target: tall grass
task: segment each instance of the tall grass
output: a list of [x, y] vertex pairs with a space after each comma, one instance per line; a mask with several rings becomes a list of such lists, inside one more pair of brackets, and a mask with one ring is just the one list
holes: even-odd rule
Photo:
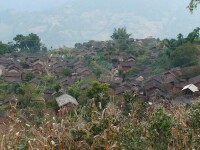
[[127, 115], [123, 115], [123, 111], [113, 102], [109, 103], [107, 107], [103, 111], [99, 111], [94, 105], [87, 106], [79, 108], [73, 112], [68, 113], [65, 117], [61, 117], [54, 115], [45, 114], [40, 124], [35, 124], [33, 119], [32, 122], [21, 113], [17, 113], [16, 107], [13, 106], [10, 112], [10, 116], [9, 131], [5, 135], [1, 135], [1, 150], [15, 149], [22, 150], [86, 150], [97, 150], [101, 149], [110, 150], [116, 150], [120, 149], [133, 150], [133, 149], [142, 150], [146, 149], [153, 150], [164, 150], [168, 149], [171, 150], [178, 149], [176, 150], [191, 149], [200, 149], [200, 101], [188, 106], [182, 105], [171, 105], [163, 106], [162, 104], [154, 106], [149, 106], [144, 102], [138, 100], [134, 100], [132, 106], [132, 110]]

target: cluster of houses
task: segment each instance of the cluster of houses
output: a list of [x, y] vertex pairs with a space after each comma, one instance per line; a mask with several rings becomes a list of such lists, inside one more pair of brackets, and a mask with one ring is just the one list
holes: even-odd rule
[[34, 54], [20, 53], [22, 54], [16, 53], [10, 53], [12, 54], [7, 54], [0, 56], [0, 76], [4, 77], [6, 81], [11, 82], [15, 82], [13, 81], [20, 82], [26, 81], [26, 75], [29, 73], [31, 73], [35, 75], [40, 75], [44, 73], [45, 71], [45, 69], [49, 61], [48, 57], [44, 55], [38, 54]]
[[[94, 58], [98, 51], [104, 49], [112, 43], [106, 42], [98, 42], [92, 41], [82, 44], [77, 44], [75, 49], [70, 53], [74, 56], [78, 56], [75, 58], [65, 58], [64, 56], [60, 55], [57, 56], [53, 55], [48, 56], [44, 54], [38, 53], [33, 54], [23, 53], [18, 53], [14, 52], [10, 54], [7, 54], [0, 56], [0, 76], [4, 78], [7, 82], [24, 82], [28, 79], [26, 77], [29, 72], [36, 76], [40, 76], [45, 74], [57, 77], [62, 87], [61, 96], [58, 96], [56, 100], [60, 108], [64, 108], [59, 112], [62, 114], [66, 111], [63, 106], [68, 105], [69, 102], [74, 105], [78, 105], [77, 101], [73, 98], [66, 94], [67, 87], [75, 83], [75, 82], [94, 75], [92, 71], [86, 64], [84, 60], [86, 57]], [[126, 80], [119, 74], [119, 70], [126, 71], [130, 70], [135, 64], [136, 59], [133, 55], [123, 52], [118, 53], [118, 54], [110, 56], [112, 63], [113, 69], [106, 74], [105, 72], [98, 80], [103, 83], [108, 83], [113, 90], [116, 95], [120, 95], [126, 92], [126, 91], [133, 92], [143, 99], [151, 101], [155, 101], [159, 99], [172, 100], [181, 95], [189, 96], [196, 96], [200, 87], [200, 75], [196, 75], [191, 77], [186, 76], [181, 68], [174, 68], [161, 74], [151, 76], [143, 74], [136, 76], [132, 76]], [[151, 48], [151, 53], [149, 53], [149, 58], [155, 59], [158, 57], [157, 53], [160, 49], [156, 46]], [[55, 90], [51, 89], [46, 89], [44, 92], [44, 98], [47, 99], [51, 97], [55, 94]], [[143, 43], [156, 39], [148, 38], [150, 39], [140, 40], [129, 39], [129, 42], [136, 42], [139, 44], [145, 44]], [[66, 76], [62, 74], [64, 69], [68, 69], [70, 73]], [[40, 81], [35, 80], [31, 81], [38, 85]]]
[[115, 92], [116, 95], [124, 93], [127, 91], [131, 91], [137, 94], [140, 98], [145, 99], [149, 101], [156, 101], [160, 99], [168, 100], [171, 101], [176, 100], [176, 98], [180, 96], [184, 98], [193, 98], [199, 95], [198, 90], [199, 92], [200, 86], [200, 75], [198, 75], [188, 78], [188, 77], [184, 75], [184, 73], [181, 68], [174, 68], [161, 74], [150, 76], [134, 76], [129, 79], [129, 80], [125, 81], [121, 80], [118, 82], [111, 82], [114, 80], [106, 80], [102, 78], [102, 82], [108, 83], [112, 87]]

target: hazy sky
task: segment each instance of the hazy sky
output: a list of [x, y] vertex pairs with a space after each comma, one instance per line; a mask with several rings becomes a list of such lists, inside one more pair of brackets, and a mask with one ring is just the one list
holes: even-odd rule
[[[44, 42], [46, 44], [55, 46], [67, 44], [68, 45], [74, 45], [74, 43], [92, 40], [109, 40], [114, 28], [121, 27], [126, 27], [128, 32], [131, 33], [133, 38], [143, 38], [150, 35], [161, 38], [176, 38], [177, 34], [181, 32], [185, 36], [195, 28], [200, 26], [200, 7], [192, 14], [190, 14], [189, 10], [186, 8], [190, 1], [191, 0], [0, 0], [0, 41], [11, 41], [14, 36], [18, 34], [28, 34], [32, 32], [38, 34]], [[36, 13], [31, 13], [36, 11]]]
[[13, 9], [23, 11], [40, 11], [46, 9], [48, 9], [54, 7], [60, 6], [65, 3], [71, 0], [0, 0], [0, 8], [1, 10], [8, 9]]

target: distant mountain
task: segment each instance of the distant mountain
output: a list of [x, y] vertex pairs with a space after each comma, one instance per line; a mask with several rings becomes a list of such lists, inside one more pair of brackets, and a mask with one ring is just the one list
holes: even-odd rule
[[25, 34], [32, 32], [37, 33], [41, 38], [44, 43], [48, 46], [58, 47], [64, 45], [72, 46], [76, 43], [92, 40], [105, 40], [109, 39], [115, 27], [126, 27], [128, 32], [131, 33], [134, 38], [143, 38], [147, 36], [151, 36], [163, 38], [170, 37], [176, 38], [177, 33], [182, 33], [186, 35], [196, 27], [200, 25], [200, 16], [199, 18], [200, 11], [196, 11], [192, 16], [186, 8], [188, 1], [180, 0], [171, 1], [167, 0], [157, 1], [159, 0], [136, 0], [132, 1], [108, 0], [70, 0], [65, 5], [44, 11], [30, 12], [21, 12], [14, 10], [6, 10], [0, 11], [0, 40], [8, 42], [12, 40], [15, 35], [20, 33]]

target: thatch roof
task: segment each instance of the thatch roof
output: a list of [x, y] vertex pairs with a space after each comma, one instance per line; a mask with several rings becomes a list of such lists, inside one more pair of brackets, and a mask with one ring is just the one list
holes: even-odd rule
[[56, 98], [57, 103], [59, 107], [61, 107], [69, 103], [74, 103], [72, 104], [78, 105], [78, 104], [77, 100], [73, 97], [67, 94], [64, 94]]

